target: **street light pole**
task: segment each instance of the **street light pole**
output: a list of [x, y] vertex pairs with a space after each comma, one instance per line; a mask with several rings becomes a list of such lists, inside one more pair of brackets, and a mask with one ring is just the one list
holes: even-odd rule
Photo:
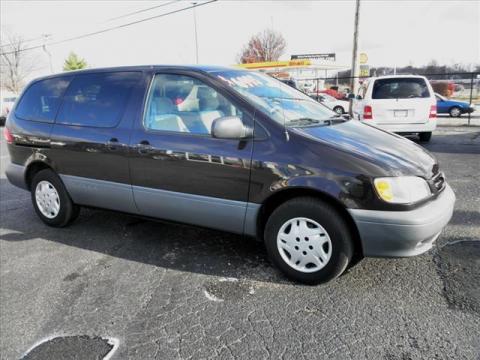
[[49, 58], [49, 63], [50, 71], [53, 75], [53, 69], [51, 53], [47, 50], [46, 42], [51, 38], [51, 34], [42, 34], [43, 42], [43, 43], [42, 47], [44, 51], [48, 56]]
[[[353, 49], [352, 56], [352, 62], [351, 77], [352, 75], [350, 86], [351, 90], [354, 95], [357, 94], [358, 88], [358, 71], [357, 67], [358, 51], [358, 42], [359, 30], [358, 32], [359, 24], [360, 0], [356, 0], [355, 18], [354, 29]], [[352, 115], [352, 101], [350, 101], [350, 115]]]
[[197, 28], [196, 9], [195, 9], [197, 4], [198, 3], [194, 2], [191, 4], [195, 6], [193, 8], [194, 26], [195, 44], [195, 50], [196, 60], [196, 64], [200, 63], [199, 62], [198, 51], [198, 39]]

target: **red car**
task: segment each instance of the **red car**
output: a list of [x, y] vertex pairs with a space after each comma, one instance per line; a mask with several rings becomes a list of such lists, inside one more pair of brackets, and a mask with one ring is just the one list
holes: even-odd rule
[[345, 98], [345, 94], [336, 90], [332, 89], [326, 89], [324, 90], [320, 90], [319, 93], [325, 93], [336, 98], [338, 100], [344, 100]]

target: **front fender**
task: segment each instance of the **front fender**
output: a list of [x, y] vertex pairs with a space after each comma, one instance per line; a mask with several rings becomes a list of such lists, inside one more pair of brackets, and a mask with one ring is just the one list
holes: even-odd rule
[[347, 208], [357, 209], [358, 208], [364, 208], [366, 202], [370, 202], [372, 197], [372, 192], [367, 179], [362, 179], [346, 176], [334, 176], [330, 177], [312, 176], [300, 176], [281, 181], [277, 184], [272, 184], [271, 190], [274, 190], [273, 195], [277, 192], [287, 189], [298, 189], [309, 190], [324, 194], [343, 204]]

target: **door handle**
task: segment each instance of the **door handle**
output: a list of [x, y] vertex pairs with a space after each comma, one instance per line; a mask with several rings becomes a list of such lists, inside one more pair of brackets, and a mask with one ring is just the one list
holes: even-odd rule
[[146, 140], [144, 140], [137, 144], [137, 146], [138, 152], [141, 154], [146, 154], [150, 152], [153, 148], [153, 146]]

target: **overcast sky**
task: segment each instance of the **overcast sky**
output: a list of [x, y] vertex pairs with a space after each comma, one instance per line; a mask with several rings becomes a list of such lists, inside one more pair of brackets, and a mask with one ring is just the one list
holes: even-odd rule
[[[289, 59], [290, 54], [336, 52], [338, 64], [349, 66], [351, 55], [354, 9], [354, 1], [244, 1], [220, 0], [196, 9], [200, 63], [227, 65], [233, 64], [240, 49], [251, 35], [268, 27], [272, 27], [283, 34], [288, 44], [283, 58]], [[367, 53], [371, 66], [388, 65], [423, 65], [434, 59], [441, 63], [451, 64], [457, 62], [467, 64], [480, 62], [480, 2], [475, 0], [459, 1], [400, 1], [362, 0], [360, 26], [360, 50]], [[194, 22], [192, 9], [182, 12], [87, 38], [49, 47], [55, 72], [61, 71], [64, 60], [71, 50], [86, 59], [90, 66], [97, 67], [138, 64], [187, 64], [195, 62]], [[22, 35], [26, 39], [35, 38], [43, 34], [52, 34], [54, 41], [160, 14], [189, 6], [191, 1], [179, 1], [163, 7], [114, 20], [110, 19], [167, 2], [160, 1], [17, 1], [1, 0], [1, 30]], [[35, 57], [38, 69], [34, 75], [49, 74], [48, 55], [40, 49], [30, 53]], [[2, 37], [2, 44], [8, 41]]]

